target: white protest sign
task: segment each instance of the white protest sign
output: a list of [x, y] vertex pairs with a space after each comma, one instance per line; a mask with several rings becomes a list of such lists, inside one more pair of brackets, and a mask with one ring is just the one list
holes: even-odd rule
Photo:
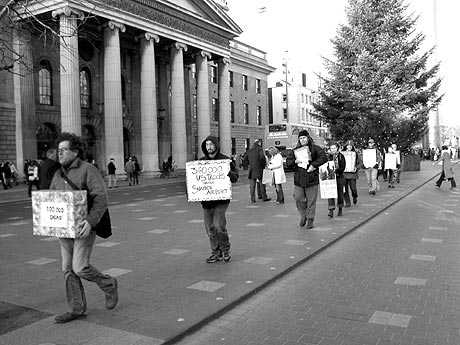
[[337, 186], [335, 170], [335, 165], [333, 161], [329, 161], [319, 167], [320, 191], [321, 199], [337, 198]]
[[355, 151], [343, 151], [342, 153], [345, 159], [346, 163], [345, 169], [344, 172], [349, 172], [353, 173], [356, 172], [356, 155], [357, 155]]
[[376, 149], [364, 149], [363, 152], [363, 164], [365, 168], [370, 168], [374, 167], [377, 163], [377, 154]]
[[188, 202], [219, 200], [227, 200], [232, 198], [231, 182], [228, 176], [230, 169], [230, 162], [229, 158], [224, 160], [202, 160], [187, 162], [186, 165], [186, 175]]
[[311, 160], [311, 154], [310, 150], [308, 146], [302, 146], [302, 147], [295, 149], [294, 148], [294, 153], [296, 160], [300, 161], [302, 163], [297, 163], [298, 166], [302, 168], [307, 169], [309, 164]]
[[397, 160], [397, 155], [394, 153], [386, 153], [385, 156], [384, 167], [387, 171], [387, 169], [396, 170]]

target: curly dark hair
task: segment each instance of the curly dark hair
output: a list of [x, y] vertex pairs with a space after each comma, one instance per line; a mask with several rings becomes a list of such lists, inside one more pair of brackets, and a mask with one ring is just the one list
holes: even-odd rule
[[70, 150], [74, 151], [78, 151], [78, 157], [83, 158], [84, 149], [84, 145], [80, 137], [75, 134], [66, 132], [62, 132], [59, 136], [56, 141], [57, 145], [64, 141], [69, 141], [69, 146]]

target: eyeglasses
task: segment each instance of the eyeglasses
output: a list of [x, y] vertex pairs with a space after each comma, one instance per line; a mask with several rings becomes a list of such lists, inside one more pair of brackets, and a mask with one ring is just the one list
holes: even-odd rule
[[70, 150], [70, 148], [62, 148], [57, 150], [59, 154], [60, 153], [63, 153]]

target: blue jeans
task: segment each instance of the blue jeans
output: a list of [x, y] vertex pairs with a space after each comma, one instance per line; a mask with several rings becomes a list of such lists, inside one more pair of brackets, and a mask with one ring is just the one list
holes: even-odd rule
[[229, 204], [220, 204], [212, 208], [207, 209], [203, 209], [204, 219], [204, 223], [207, 234], [209, 238], [212, 254], [219, 255], [230, 252], [230, 244], [228, 234], [226, 227], [226, 222], [225, 213], [227, 209]]
[[66, 295], [68, 304], [71, 312], [81, 314], [86, 311], [86, 302], [84, 290], [80, 278], [94, 282], [98, 285], [100, 289], [106, 293], [112, 292], [115, 284], [115, 279], [108, 275], [103, 274], [95, 268], [89, 263], [92, 250], [94, 246], [96, 235], [96, 231], [91, 231], [89, 235], [85, 238], [72, 239], [66, 238], [60, 238], [61, 253], [62, 261], [62, 269], [64, 273], [66, 288]]
[[377, 189], [377, 174], [378, 170], [374, 168], [367, 168], [366, 167], [365, 172], [367, 179], [369, 188], [369, 192], [375, 192]]

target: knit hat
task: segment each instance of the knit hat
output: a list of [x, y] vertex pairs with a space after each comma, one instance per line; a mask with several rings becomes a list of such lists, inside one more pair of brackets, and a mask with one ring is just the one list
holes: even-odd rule
[[309, 137], [310, 137], [310, 136], [307, 130], [303, 129], [305, 130], [301, 130], [298, 135], [298, 137], [304, 136]]
[[353, 140], [349, 140], [346, 142], [346, 146], [350, 145], [353, 146], [354, 146], [354, 144]]

